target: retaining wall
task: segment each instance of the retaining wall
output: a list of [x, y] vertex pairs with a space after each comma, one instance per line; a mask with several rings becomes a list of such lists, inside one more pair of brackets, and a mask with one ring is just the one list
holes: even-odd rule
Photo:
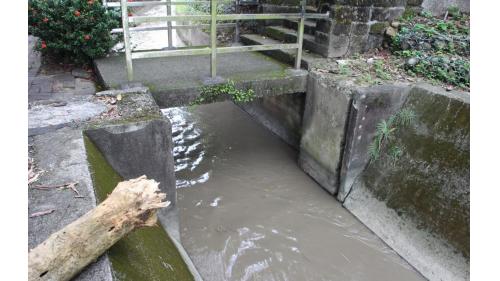
[[[367, 87], [358, 87], [326, 74], [312, 72], [308, 85], [299, 163], [301, 167], [329, 192], [337, 195], [347, 208], [426, 277], [430, 280], [469, 280], [470, 193], [469, 172], [469, 93], [449, 92], [427, 85], [390, 85]], [[397, 127], [389, 140], [384, 140], [379, 151], [381, 156], [375, 160], [369, 151], [382, 121], [386, 121], [402, 109], [410, 110], [416, 115], [412, 125]]]
[[277, 135], [290, 145], [297, 149], [299, 148], [302, 126], [302, 118], [304, 110], [305, 98], [305, 93], [296, 93], [287, 95], [275, 96], [258, 98], [251, 102], [238, 104], [241, 108], [249, 114], [258, 122]]

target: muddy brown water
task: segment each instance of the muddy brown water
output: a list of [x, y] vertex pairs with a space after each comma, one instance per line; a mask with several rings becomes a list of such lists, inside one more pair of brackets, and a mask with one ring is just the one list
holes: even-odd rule
[[276, 136], [254, 121], [238, 107], [229, 101], [190, 108], [172, 108], [164, 110], [165, 115], [170, 118], [173, 128], [181, 235], [182, 242], [204, 280], [420, 280], [426, 280], [402, 259], [299, 168], [297, 164], [297, 152]]

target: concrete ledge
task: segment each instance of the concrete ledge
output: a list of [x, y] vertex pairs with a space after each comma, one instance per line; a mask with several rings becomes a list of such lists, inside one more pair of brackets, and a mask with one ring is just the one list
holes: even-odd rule
[[[58, 185], [73, 182], [78, 182], [77, 189], [84, 198], [74, 198], [75, 194], [72, 190], [68, 189], [63, 190], [57, 189], [44, 190], [28, 189], [28, 213], [32, 213], [54, 209], [52, 214], [28, 219], [28, 245], [31, 250], [46, 239], [52, 234], [82, 216], [96, 206], [96, 202], [90, 173], [88, 168], [82, 132], [71, 128], [65, 128], [38, 136], [33, 137], [33, 156], [38, 168], [45, 171], [37, 184], [48, 185]], [[71, 280], [80, 281], [91, 281], [95, 280], [108, 281], [113, 280], [109, 261], [107, 255], [103, 255], [97, 261], [86, 268], [76, 277]]]

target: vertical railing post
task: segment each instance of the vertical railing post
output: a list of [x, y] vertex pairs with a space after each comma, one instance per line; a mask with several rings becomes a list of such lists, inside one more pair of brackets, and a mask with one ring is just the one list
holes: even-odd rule
[[[167, 21], [168, 37], [168, 48], [171, 49], [173, 48], [172, 35], [172, 21]], [[171, 0], [166, 0], [167, 4], [166, 6], [167, 8], [167, 16], [171, 16], [172, 14], [172, 9]]]
[[[235, 27], [235, 37], [233, 41], [237, 43], [238, 42], [240, 41], [240, 21], [238, 20], [236, 20]], [[236, 5], [235, 10], [236, 14], [240, 14], [241, 12], [240, 0], [236, 0], [235, 5]]]
[[210, 34], [211, 50], [211, 77], [214, 78], [216, 77], [216, 73], [217, 61], [216, 57], [217, 39], [216, 34], [217, 28], [216, 30], [217, 6], [217, 0], [211, 0], [211, 30]]
[[305, 0], [301, 0], [300, 5], [301, 3], [301, 15], [298, 26], [297, 39], [297, 44], [298, 44], [296, 57], [295, 66], [296, 69], [300, 69], [301, 65], [302, 50], [303, 42], [304, 25], [305, 17]]
[[127, 4], [127, 0], [121, 0], [121, 5], [122, 21], [123, 31], [125, 50], [125, 54], [127, 73], [127, 77], [129, 82], [133, 80], [133, 70], [131, 52], [130, 37], [129, 28], [128, 13]]

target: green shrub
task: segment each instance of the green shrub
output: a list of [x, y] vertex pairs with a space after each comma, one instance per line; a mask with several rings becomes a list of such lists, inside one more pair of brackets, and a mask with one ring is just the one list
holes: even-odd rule
[[117, 38], [110, 34], [110, 30], [119, 26], [119, 17], [117, 13], [112, 11], [107, 12], [100, 2], [95, 0], [29, 0], [28, 16], [29, 24], [29, 32], [40, 39], [37, 47], [43, 53], [53, 56], [57, 59], [67, 62], [88, 62], [92, 59], [104, 56], [117, 43]]
[[456, 12], [452, 12], [452, 19], [442, 20], [428, 15], [424, 17], [419, 17], [406, 22], [403, 18], [403, 26], [398, 33], [393, 39], [391, 46], [395, 54], [406, 59], [413, 58], [416, 63], [405, 64], [405, 68], [409, 73], [413, 75], [417, 74], [433, 80], [438, 80], [446, 83], [464, 88], [470, 87], [470, 49], [469, 18], [465, 15], [458, 16]]

